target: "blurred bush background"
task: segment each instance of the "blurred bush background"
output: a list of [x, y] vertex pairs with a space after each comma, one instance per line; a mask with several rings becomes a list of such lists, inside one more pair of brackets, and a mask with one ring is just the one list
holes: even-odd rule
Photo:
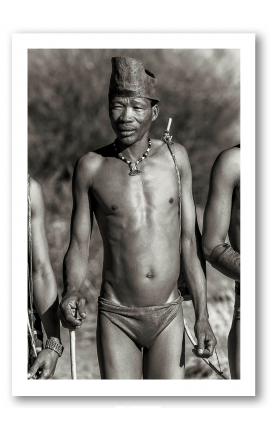
[[[72, 174], [76, 160], [85, 153], [111, 143], [114, 139], [108, 116], [108, 89], [111, 70], [111, 56], [130, 56], [141, 60], [146, 68], [157, 77], [161, 102], [159, 118], [152, 125], [150, 136], [157, 138], [162, 136], [170, 116], [173, 120], [171, 129], [173, 140], [184, 145], [189, 154], [193, 175], [193, 189], [200, 226], [207, 197], [210, 172], [216, 156], [223, 150], [239, 143], [240, 85], [240, 59], [238, 50], [93, 50], [28, 50], [28, 137], [29, 141], [28, 162], [29, 174], [42, 185], [46, 209], [46, 225], [51, 259], [61, 295], [62, 289], [62, 262], [69, 243], [69, 225], [72, 206], [71, 185]], [[85, 327], [77, 333], [77, 355], [78, 379], [100, 378], [95, 347], [96, 303], [100, 288], [103, 252], [101, 239], [95, 222], [90, 252], [89, 275], [82, 289], [88, 300], [88, 320]], [[210, 320], [218, 341], [218, 351], [225, 374], [229, 376], [227, 356], [227, 337], [230, 327], [233, 309], [233, 282], [208, 266], [208, 296]], [[192, 355], [190, 343], [186, 341], [186, 378], [218, 378], [203, 362]], [[66, 350], [56, 369], [55, 379], [70, 379], [68, 344], [68, 332], [62, 328], [62, 339]], [[185, 317], [191, 326], [195, 322], [191, 303], [184, 303]], [[214, 356], [212, 362], [217, 364]]]

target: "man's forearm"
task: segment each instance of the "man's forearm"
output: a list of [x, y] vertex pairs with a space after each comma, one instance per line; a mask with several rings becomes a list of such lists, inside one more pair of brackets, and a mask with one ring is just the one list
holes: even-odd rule
[[57, 288], [55, 278], [53, 272], [49, 271], [45, 274], [38, 271], [33, 273], [34, 299], [35, 306], [40, 317], [46, 333], [47, 337], [54, 337], [60, 339], [60, 324], [58, 314], [58, 304], [59, 304], [57, 292]]
[[214, 268], [218, 270], [225, 275], [237, 281], [240, 281], [240, 255], [238, 252], [234, 251], [232, 247], [228, 244], [224, 243], [225, 244], [220, 244], [216, 246], [210, 255], [209, 262]]
[[64, 259], [63, 270], [64, 290], [64, 294], [74, 291], [78, 292], [78, 291], [83, 284], [86, 278], [88, 270], [88, 252], [78, 249], [71, 248], [67, 253]]
[[197, 249], [195, 243], [191, 241], [187, 241], [187, 243], [182, 243], [182, 258], [184, 274], [192, 297], [196, 318], [197, 319], [208, 319], [207, 302], [207, 297], [206, 280], [204, 270], [205, 265], [204, 260], [200, 261], [197, 254]]

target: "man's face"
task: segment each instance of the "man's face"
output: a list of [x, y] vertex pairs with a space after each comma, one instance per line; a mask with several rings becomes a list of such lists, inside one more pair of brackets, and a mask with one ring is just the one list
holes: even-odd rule
[[110, 100], [109, 107], [109, 114], [112, 127], [119, 141], [128, 146], [140, 140], [150, 128], [151, 124], [158, 116], [158, 105], [151, 107], [151, 103], [150, 99], [140, 98], [118, 97], [114, 97]]

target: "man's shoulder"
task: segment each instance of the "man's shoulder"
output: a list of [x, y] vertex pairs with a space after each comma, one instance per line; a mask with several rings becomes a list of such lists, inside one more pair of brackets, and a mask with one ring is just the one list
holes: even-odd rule
[[43, 206], [43, 198], [41, 185], [34, 179], [31, 177], [29, 177], [30, 189], [30, 196], [32, 213], [33, 217]]
[[76, 163], [74, 170], [74, 183], [78, 186], [83, 186], [91, 187], [95, 178], [101, 170], [103, 166], [106, 159], [105, 155], [102, 152], [102, 147], [101, 149], [89, 152], [79, 158]]
[[30, 194], [31, 200], [37, 200], [41, 198], [42, 198], [42, 189], [40, 184], [34, 179], [30, 176], [29, 175], [30, 190]]
[[179, 159], [186, 160], [188, 159], [188, 154], [186, 149], [183, 144], [177, 143], [179, 142], [174, 142], [172, 146], [172, 147], [174, 150], [177, 157], [178, 155]]
[[[181, 144], [177, 142], [173, 141], [174, 142], [170, 145], [171, 151], [175, 154], [175, 158], [181, 175], [186, 171], [190, 170], [190, 166], [188, 154], [184, 146]], [[167, 161], [171, 164], [172, 160], [172, 155], [171, 155], [167, 144], [162, 140], [155, 139], [154, 144], [159, 151], [159, 152], [163, 157], [164, 155], [164, 151], [167, 155], [166, 156]]]
[[[188, 159], [188, 155], [186, 150], [184, 146], [181, 144], [177, 142], [173, 142], [170, 146], [174, 152], [178, 162]], [[167, 145], [163, 140], [159, 139], [154, 139], [153, 141], [155, 145], [157, 148], [158, 149], [166, 148], [167, 151]]]
[[80, 170], [80, 171], [85, 173], [89, 172], [93, 172], [95, 171], [99, 168], [103, 161], [103, 157], [95, 151], [91, 152], [89, 152], [79, 158], [76, 163], [75, 169]]
[[30, 190], [30, 192], [36, 192], [41, 191], [41, 187], [40, 185], [33, 177], [29, 176]]
[[100, 165], [104, 162], [105, 158], [114, 155], [112, 144], [108, 145], [100, 148], [93, 151], [91, 151], [82, 156], [78, 159], [76, 164], [81, 168], [87, 169], [91, 168], [91, 169], [100, 167]]
[[178, 166], [180, 167], [180, 171], [181, 170], [184, 168], [189, 168], [190, 162], [189, 164], [189, 159], [187, 151], [183, 144], [181, 144], [177, 142], [173, 142], [172, 146], [171, 147], [173, 150], [174, 151]]
[[240, 146], [238, 145], [233, 147], [232, 147], [225, 150], [220, 153], [216, 159], [214, 165], [215, 166], [220, 169], [225, 169], [236, 170], [236, 171], [240, 169]]
[[228, 178], [235, 182], [239, 181], [240, 177], [240, 148], [238, 145], [227, 149], [221, 152], [218, 156], [215, 161], [212, 169], [212, 173], [215, 177]]

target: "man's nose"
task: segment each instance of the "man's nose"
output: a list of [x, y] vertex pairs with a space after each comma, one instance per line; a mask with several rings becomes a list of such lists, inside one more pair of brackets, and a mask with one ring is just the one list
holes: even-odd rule
[[133, 122], [132, 112], [132, 108], [130, 107], [125, 107], [122, 112], [121, 115], [120, 119], [125, 122]]

